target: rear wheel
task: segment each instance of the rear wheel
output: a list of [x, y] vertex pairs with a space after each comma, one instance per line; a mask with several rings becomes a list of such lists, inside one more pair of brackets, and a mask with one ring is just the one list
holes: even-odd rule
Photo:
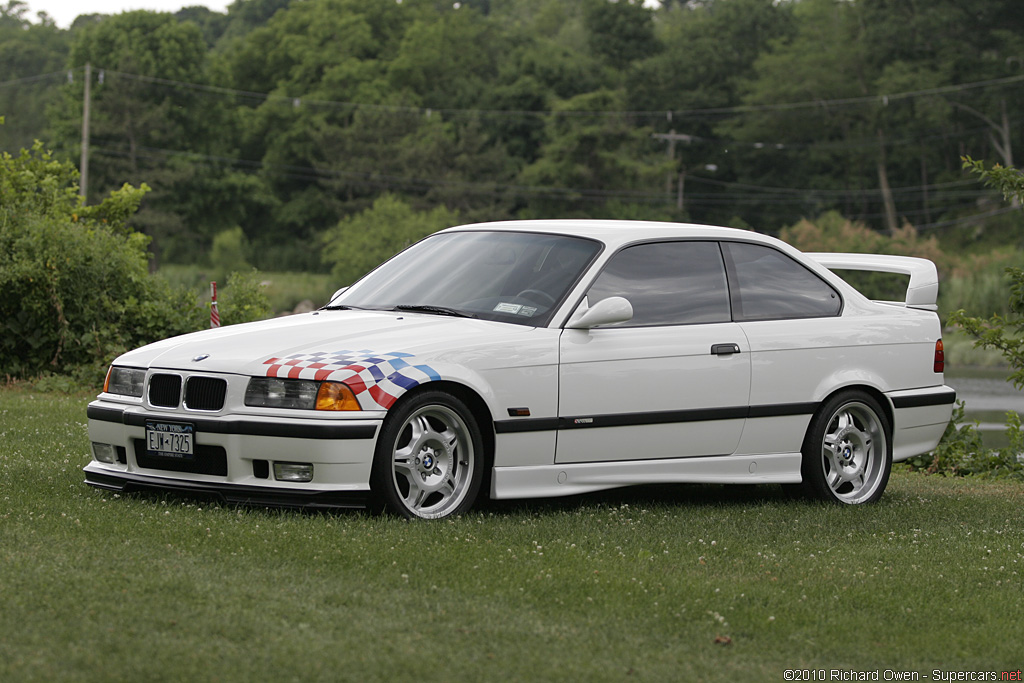
[[478, 426], [469, 409], [456, 396], [440, 391], [429, 391], [413, 396], [388, 415], [377, 444], [371, 476], [371, 489], [389, 511], [408, 518], [436, 519], [462, 513], [472, 505], [478, 494], [483, 476], [483, 445]]
[[863, 504], [877, 501], [883, 493], [889, 478], [892, 460], [891, 427], [884, 411], [874, 398], [862, 391], [847, 391], [834, 396], [824, 404], [811, 421], [802, 450], [802, 491], [813, 498], [847, 504]]

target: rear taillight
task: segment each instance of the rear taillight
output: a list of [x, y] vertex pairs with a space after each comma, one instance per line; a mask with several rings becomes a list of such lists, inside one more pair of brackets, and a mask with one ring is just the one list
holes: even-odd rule
[[938, 339], [935, 344], [933, 364], [933, 369], [935, 373], [944, 373], [944, 348], [942, 340]]

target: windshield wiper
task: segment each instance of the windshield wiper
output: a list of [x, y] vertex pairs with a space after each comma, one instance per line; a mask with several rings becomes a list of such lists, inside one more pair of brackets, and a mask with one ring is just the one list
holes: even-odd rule
[[323, 306], [320, 310], [369, 310], [362, 307], [355, 306], [349, 305], [340, 304], [338, 305], [327, 305]]
[[394, 310], [409, 311], [438, 314], [456, 317], [471, 318], [476, 318], [476, 315], [446, 307], [427, 305], [417, 305], [401, 304], [394, 307]]

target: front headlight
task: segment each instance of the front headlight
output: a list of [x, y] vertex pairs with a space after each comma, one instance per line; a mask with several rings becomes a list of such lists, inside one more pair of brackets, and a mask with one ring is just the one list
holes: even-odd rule
[[142, 369], [111, 366], [104, 384], [104, 392], [135, 397], [143, 397], [146, 371]]
[[343, 411], [360, 410], [358, 402], [351, 390], [346, 385], [336, 382], [322, 382], [310, 380], [271, 378], [266, 377], [255, 377], [250, 379], [246, 390], [244, 402], [246, 406], [314, 410], [339, 410]]
[[318, 387], [318, 382], [310, 380], [303, 380], [268, 378], [251, 378], [247, 387], [244, 401], [246, 406], [303, 409], [314, 409]]

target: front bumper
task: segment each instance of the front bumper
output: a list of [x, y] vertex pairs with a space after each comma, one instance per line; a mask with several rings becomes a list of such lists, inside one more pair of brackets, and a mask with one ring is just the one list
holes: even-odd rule
[[119, 472], [106, 470], [100, 463], [92, 462], [84, 468], [85, 483], [96, 488], [121, 493], [148, 492], [169, 492], [193, 496], [210, 497], [226, 504], [250, 505], [272, 507], [316, 509], [361, 509], [368, 506], [369, 491], [308, 491], [233, 484], [225, 485]]
[[[113, 491], [162, 490], [214, 497], [226, 502], [287, 507], [330, 508], [363, 507], [369, 492], [369, 478], [380, 419], [325, 419], [319, 416], [211, 415], [186, 414], [179, 411], [157, 411], [141, 405], [122, 405], [102, 398], [90, 404], [87, 411], [90, 442], [114, 446], [116, 462], [91, 461], [84, 469], [87, 485]], [[187, 422], [194, 427], [194, 456], [187, 458], [159, 458], [146, 451], [146, 422]], [[280, 481], [274, 478], [274, 463], [300, 463], [313, 466], [311, 482]]]

